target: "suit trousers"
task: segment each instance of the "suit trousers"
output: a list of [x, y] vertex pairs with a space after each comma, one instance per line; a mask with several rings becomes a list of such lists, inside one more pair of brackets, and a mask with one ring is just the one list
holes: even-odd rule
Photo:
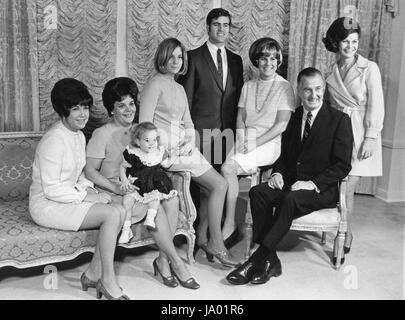
[[337, 188], [331, 188], [322, 193], [318, 193], [314, 190], [306, 190], [290, 191], [291, 186], [286, 186], [281, 190], [270, 188], [267, 183], [263, 183], [252, 188], [249, 193], [253, 223], [253, 242], [266, 246], [271, 252], [275, 252], [277, 246], [284, 236], [290, 229], [293, 219], [309, 214], [314, 211], [326, 208], [331, 208], [335, 207], [338, 200]]

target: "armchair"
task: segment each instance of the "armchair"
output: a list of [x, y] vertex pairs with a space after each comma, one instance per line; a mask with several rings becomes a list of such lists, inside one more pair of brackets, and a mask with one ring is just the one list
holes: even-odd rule
[[[346, 191], [347, 177], [339, 182], [339, 201], [336, 206], [336, 208], [322, 209], [311, 213], [302, 217], [295, 219], [292, 224], [290, 230], [305, 231], [311, 231], [322, 232], [321, 243], [323, 246], [326, 242], [326, 232], [333, 232], [336, 234], [334, 243], [332, 263], [334, 268], [338, 271], [344, 259], [343, 249], [346, 231], [347, 231], [347, 218], [346, 195]], [[248, 197], [247, 204], [247, 211], [245, 217], [245, 258], [247, 259], [250, 255], [252, 243], [252, 224], [253, 224], [250, 205], [250, 200]], [[262, 182], [263, 173], [272, 167], [270, 166], [258, 168], [251, 176], [242, 176], [251, 178], [251, 187], [252, 187]]]

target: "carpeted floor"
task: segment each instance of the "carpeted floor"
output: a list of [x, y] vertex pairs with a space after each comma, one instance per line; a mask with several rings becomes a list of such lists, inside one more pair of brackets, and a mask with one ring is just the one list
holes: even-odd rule
[[[354, 218], [354, 239], [351, 253], [346, 256], [346, 262], [339, 271], [334, 270], [330, 263], [334, 235], [328, 234], [327, 245], [320, 246], [320, 234], [290, 231], [280, 244], [278, 253], [283, 265], [283, 274], [277, 278], [273, 278], [264, 285], [233, 286], [228, 284], [224, 277], [230, 272], [216, 263], [209, 263], [201, 251], [196, 255], [196, 263], [188, 267], [202, 287], [194, 291], [181, 287], [173, 288], [164, 287], [160, 278], [153, 277], [152, 262], [158, 252], [149, 247], [132, 250], [118, 248], [116, 255], [116, 270], [120, 284], [131, 298], [137, 300], [229, 300], [318, 299], [404, 299], [405, 288], [404, 283], [404, 231], [405, 203], [386, 203], [373, 197], [357, 195], [355, 201], [356, 214]], [[46, 300], [59, 299], [95, 299], [95, 289], [84, 292], [80, 289], [79, 277], [90, 261], [91, 254], [83, 254], [75, 260], [57, 264], [45, 270], [41, 267], [24, 270], [9, 268], [0, 268], [0, 300], [14, 299], [21, 300], [42, 299]], [[231, 251], [239, 260], [243, 258], [243, 239]], [[242, 221], [244, 209], [246, 205], [241, 198], [238, 205], [238, 220]], [[49, 270], [55, 271], [52, 282], [49, 277]], [[179, 246], [179, 253], [185, 258], [184, 250]]]

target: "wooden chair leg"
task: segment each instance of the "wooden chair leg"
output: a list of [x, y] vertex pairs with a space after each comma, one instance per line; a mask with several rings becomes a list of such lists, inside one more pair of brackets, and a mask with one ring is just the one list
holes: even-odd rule
[[322, 232], [321, 245], [325, 245], [326, 243], [326, 232]]
[[344, 252], [343, 249], [345, 237], [345, 233], [339, 231], [335, 239], [334, 244], [334, 252], [333, 256], [335, 261], [335, 266], [334, 266], [336, 270], [339, 270], [341, 265], [341, 260], [344, 256]]
[[248, 197], [247, 204], [247, 210], [245, 218], [245, 244], [245, 257], [246, 261], [250, 256], [250, 252], [252, 243], [252, 232], [253, 234], [252, 227], [252, 218], [250, 206], [250, 200]]
[[188, 234], [186, 235], [187, 243], [187, 254], [188, 262], [189, 264], [193, 264], [195, 263], [194, 254], [193, 255], [195, 244], [195, 235], [193, 234]]

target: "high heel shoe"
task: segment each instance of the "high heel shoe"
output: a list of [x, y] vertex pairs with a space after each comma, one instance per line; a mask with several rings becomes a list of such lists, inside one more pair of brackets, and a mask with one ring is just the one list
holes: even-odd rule
[[88, 278], [85, 273], [86, 272], [83, 272], [80, 278], [80, 280], [82, 288], [83, 291], [87, 291], [89, 287], [90, 288], [96, 288], [97, 282], [98, 281], [93, 281]]
[[[349, 253], [351, 249], [351, 245], [353, 240], [353, 236], [350, 232], [350, 240], [348, 244], [348, 246], [346, 246], [346, 242], [343, 248], [344, 249], [344, 253], [347, 254]], [[349, 234], [346, 234], [346, 239], [348, 235]]]
[[178, 275], [175, 272], [172, 267], [172, 265], [170, 265], [170, 269], [173, 276], [179, 281], [180, 285], [186, 288], [191, 289], [199, 289], [200, 287], [200, 286], [193, 277], [191, 277], [188, 279], [184, 281], [182, 281]]
[[194, 259], [196, 255], [196, 254], [200, 248], [202, 250], [205, 252], [207, 260], [212, 263], [214, 262], [214, 256], [206, 251], [207, 250], [204, 250], [204, 247], [206, 247], [206, 244], [198, 244], [196, 243], [194, 247], [193, 254]]
[[230, 249], [238, 242], [239, 232], [237, 227], [232, 233], [232, 234], [227, 237], [224, 241], [224, 246], [225, 244], [226, 249]]
[[223, 266], [230, 268], [235, 267], [238, 263], [235, 262], [231, 260], [230, 255], [230, 253], [226, 250], [225, 250], [218, 252], [213, 251], [210, 249], [209, 249], [207, 245], [203, 245], [199, 247], [207, 253], [207, 258], [208, 260], [208, 255], [211, 255], [211, 257], [215, 257]]
[[164, 277], [162, 273], [160, 271], [157, 265], [157, 257], [153, 262], [154, 275], [156, 276], [159, 274], [161, 277], [163, 281], [164, 285], [168, 286], [173, 288], [178, 286], [178, 283], [176, 279], [173, 275], [167, 276], [169, 277]]
[[124, 294], [120, 296], [117, 298], [113, 297], [105, 288], [101, 280], [101, 279], [97, 281], [96, 288], [96, 297], [97, 299], [101, 299], [103, 295], [104, 295], [107, 300], [130, 300], [130, 298], [126, 295]]

